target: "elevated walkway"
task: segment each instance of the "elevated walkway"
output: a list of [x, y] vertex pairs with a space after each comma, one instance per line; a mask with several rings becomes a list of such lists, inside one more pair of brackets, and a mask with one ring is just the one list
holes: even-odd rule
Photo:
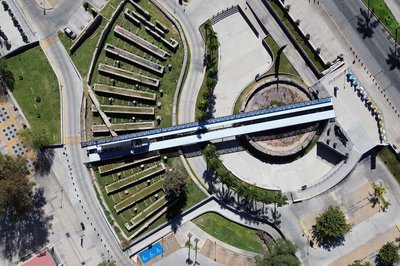
[[198, 143], [235, 136], [309, 123], [335, 118], [335, 113], [333, 109], [331, 98], [324, 98], [322, 99], [288, 105], [222, 117], [201, 122], [189, 123], [176, 126], [147, 131], [83, 143], [82, 146], [87, 148], [90, 162], [95, 162], [140, 154]]

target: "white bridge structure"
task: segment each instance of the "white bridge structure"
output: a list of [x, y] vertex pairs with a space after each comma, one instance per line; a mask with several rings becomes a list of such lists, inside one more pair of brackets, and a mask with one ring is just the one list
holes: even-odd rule
[[319, 99], [249, 112], [245, 112], [233, 115], [215, 118], [205, 121], [189, 123], [168, 127], [134, 133], [84, 142], [81, 144], [83, 148], [87, 148], [87, 153], [91, 163], [147, 153], [172, 148], [178, 148], [184, 146], [213, 140], [242, 135], [309, 123], [332, 119], [336, 117], [333, 108], [332, 98], [328, 97]]

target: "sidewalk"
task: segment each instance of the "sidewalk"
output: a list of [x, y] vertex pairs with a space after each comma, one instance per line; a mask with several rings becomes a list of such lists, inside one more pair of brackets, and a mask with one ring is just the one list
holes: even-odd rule
[[[368, 92], [377, 105], [383, 113], [387, 125], [395, 125], [400, 123], [399, 113], [396, 113], [394, 107], [376, 81], [365, 65], [360, 59], [358, 55], [353, 52], [352, 47], [344, 37], [338, 26], [334, 23], [322, 4], [310, 3], [302, 1], [290, 0], [285, 1], [291, 5], [290, 13], [294, 18], [301, 20], [300, 25], [303, 30], [311, 35], [311, 39], [317, 46], [321, 48], [321, 52], [324, 58], [331, 61], [339, 54], [343, 54], [347, 67], [351, 67], [351, 69], [363, 86]], [[388, 137], [388, 141], [400, 147], [400, 127], [391, 126], [386, 128], [386, 133]], [[313, 20], [309, 20], [310, 16], [312, 16]], [[399, 7], [398, 2], [394, 3]], [[319, 30], [324, 27], [324, 31]], [[390, 2], [395, 0], [387, 0]]]
[[[213, 212], [217, 213], [221, 215], [227, 219], [237, 223], [256, 230], [259, 229], [263, 230], [270, 234], [272, 238], [276, 239], [282, 237], [278, 231], [277, 231], [263, 220], [259, 219], [257, 220], [245, 212], [241, 212], [233, 209], [233, 208], [226, 205], [222, 205], [216, 201], [214, 197], [209, 198], [207, 203], [179, 218], [180, 220], [174, 219], [166, 226], [160, 230], [150, 235], [146, 235], [142, 240], [132, 246], [129, 250], [129, 254], [134, 255], [138, 253], [145, 248], [159, 240], [164, 236], [172, 232], [180, 235], [180, 231], [185, 229], [182, 225], [188, 222], [205, 213], [209, 212]], [[177, 227], [175, 232], [172, 227]]]

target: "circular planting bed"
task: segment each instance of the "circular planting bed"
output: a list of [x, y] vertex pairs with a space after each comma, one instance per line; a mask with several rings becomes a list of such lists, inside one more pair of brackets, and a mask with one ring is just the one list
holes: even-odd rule
[[[295, 156], [303, 151], [309, 145], [316, 133], [318, 127], [318, 123], [307, 124], [283, 128], [264, 132], [246, 135], [245, 139], [250, 145], [249, 149], [266, 156], [277, 157], [288, 157]], [[296, 81], [285, 78], [275, 79], [277, 78], [271, 78], [254, 87], [246, 96], [242, 106], [241, 110], [245, 112], [291, 104], [301, 102], [308, 101], [313, 98], [304, 85]]]

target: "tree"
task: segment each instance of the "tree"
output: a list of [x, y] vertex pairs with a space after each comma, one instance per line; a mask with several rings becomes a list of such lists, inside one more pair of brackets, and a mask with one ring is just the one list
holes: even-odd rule
[[341, 242], [346, 234], [351, 231], [351, 225], [346, 222], [345, 216], [341, 209], [337, 206], [329, 206], [327, 210], [321, 214], [315, 219], [316, 223], [313, 227], [313, 232], [314, 236], [319, 243], [323, 245], [331, 246], [337, 242]]
[[263, 257], [257, 256], [255, 259], [255, 266], [276, 266], [281, 265], [292, 266], [296, 266], [300, 265], [300, 261], [295, 254], [298, 248], [292, 241], [280, 238], [276, 240], [276, 241], [266, 253]]
[[165, 174], [163, 186], [167, 198], [179, 198], [185, 194], [186, 190], [185, 176], [178, 170], [168, 172]]
[[399, 247], [397, 246], [392, 242], [387, 242], [386, 244], [381, 247], [378, 254], [376, 259], [379, 266], [380, 265], [387, 266], [396, 264], [396, 263], [400, 262]]
[[370, 262], [366, 261], [359, 260], [355, 260], [354, 262], [348, 265], [349, 266], [372, 266], [372, 264]]
[[211, 60], [212, 64], [214, 61], [213, 59], [214, 51], [218, 49], [219, 45], [218, 37], [216, 32], [215, 31], [211, 31], [209, 34], [208, 39], [208, 47], [210, 51]]
[[212, 32], [213, 31], [211, 22], [212, 21], [208, 20], [204, 23], [205, 35], [205, 40], [207, 43], [208, 39], [209, 32]]
[[390, 202], [385, 199], [384, 194], [386, 193], [386, 189], [383, 183], [377, 183], [373, 182], [372, 185], [373, 190], [374, 188], [374, 192], [371, 200], [374, 206], [377, 202], [381, 207], [384, 212], [390, 205]]
[[27, 163], [25, 159], [21, 158], [15, 159], [7, 155], [0, 154], [0, 215], [7, 213], [15, 213], [18, 217], [29, 211], [33, 208], [32, 202], [30, 194], [34, 185], [27, 177], [29, 173], [26, 165]]
[[216, 156], [216, 149], [215, 145], [209, 144], [203, 149], [203, 153], [206, 158], [207, 159], [208, 159], [212, 157]]
[[24, 141], [30, 148], [35, 149], [42, 149], [49, 145], [50, 143], [50, 139], [47, 133], [43, 131], [40, 131], [36, 129], [28, 129], [28, 128], [19, 132], [19, 134]]
[[15, 81], [13, 73], [8, 69], [6, 60], [4, 58], [0, 58], [0, 95], [3, 94], [5, 94], [6, 90], [6, 88], [2, 86], [1, 82], [2, 84], [3, 80], [4, 82], [11, 91], [13, 91]]

